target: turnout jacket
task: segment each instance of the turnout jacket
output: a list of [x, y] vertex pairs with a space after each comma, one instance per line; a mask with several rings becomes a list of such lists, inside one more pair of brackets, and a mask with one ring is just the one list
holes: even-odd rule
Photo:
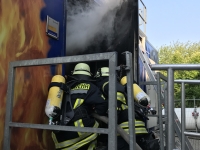
[[[91, 115], [92, 112], [95, 112], [100, 115], [105, 115], [107, 111], [108, 107], [108, 103], [107, 102], [98, 88], [92, 83], [88, 81], [79, 81], [74, 83], [71, 88], [71, 101], [74, 112], [74, 116], [71, 121], [66, 125], [68, 126], [83, 127], [93, 127], [98, 128], [99, 124], [98, 123]], [[87, 149], [89, 149], [93, 150], [95, 147], [96, 139], [98, 135], [97, 133], [88, 133], [64, 131], [60, 131], [58, 132], [52, 132], [52, 137], [54, 141], [56, 149], [65, 149], [70, 150], [81, 149], [81, 147], [85, 147], [85, 145], [89, 145]]]
[[[118, 115], [117, 122], [121, 127], [122, 128], [128, 133], [129, 133], [128, 118], [128, 106], [127, 102], [126, 97], [125, 87], [118, 82], [116, 83], [117, 95], [117, 113]], [[100, 77], [99, 80], [98, 79], [96, 83], [106, 98], [108, 98], [109, 90], [109, 86], [108, 79], [109, 81], [108, 77]], [[142, 134], [147, 133], [147, 131], [145, 127], [145, 124], [139, 116], [138, 116], [136, 112], [135, 121], [135, 133], [138, 134]]]

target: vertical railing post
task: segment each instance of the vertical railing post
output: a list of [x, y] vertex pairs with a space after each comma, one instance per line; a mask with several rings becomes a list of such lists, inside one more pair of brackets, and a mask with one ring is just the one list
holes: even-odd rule
[[167, 150], [168, 146], [168, 140], [167, 142], [168, 137], [168, 133], [166, 129], [168, 129], [168, 121], [167, 123], [168, 117], [168, 105], [167, 101], [168, 99], [167, 95], [168, 91], [167, 83], [166, 81], [164, 88], [165, 86], [164, 91], [164, 104], [165, 102], [164, 107], [165, 121], [165, 135], [166, 147]]
[[193, 96], [194, 104], [194, 109], [196, 105], [196, 103], [195, 96]]
[[117, 59], [117, 55], [113, 55], [109, 60], [109, 122], [108, 126], [109, 130], [108, 139], [108, 148], [109, 150], [113, 149], [113, 150], [117, 149], [117, 109], [116, 92], [116, 73]]
[[[109, 149], [117, 149], [117, 111], [116, 106], [117, 108], [116, 93], [116, 75], [117, 57], [117, 53], [115, 52], [109, 52], [107, 53], [102, 53], [83, 55], [79, 55], [66, 57], [48, 58], [41, 59], [27, 60], [23, 60], [19, 61], [11, 62], [9, 68], [9, 75], [8, 79], [7, 96], [6, 105], [5, 124], [4, 130], [3, 145], [3, 150], [9, 150], [11, 145], [11, 128], [26, 128], [41, 129], [54, 130], [80, 132], [92, 132], [99, 133], [108, 134], [109, 145]], [[84, 127], [77, 130], [73, 128], [78, 128], [80, 127], [75, 127], [67, 126], [63, 128], [63, 126], [52, 126], [41, 124], [22, 123], [16, 122], [12, 122], [13, 104], [14, 97], [15, 77], [15, 70], [17, 67], [36, 66], [50, 65], [59, 64], [65, 64], [75, 62], [82, 62], [99, 61], [102, 60], [108, 60], [110, 68], [109, 85], [110, 92], [109, 93], [109, 130], [107, 129], [101, 129], [86, 127], [84, 131]]]
[[15, 68], [11, 65], [14, 63], [10, 63], [9, 70], [9, 76], [8, 80], [9, 80], [8, 84], [7, 93], [6, 110], [5, 120], [4, 133], [4, 137], [3, 150], [7, 150], [10, 149], [10, 145], [11, 133], [11, 127], [9, 125], [11, 121], [12, 123], [12, 111], [13, 113], [12, 107], [13, 107], [14, 91], [15, 75]]
[[127, 71], [127, 90], [128, 106], [128, 112], [129, 128], [129, 134], [130, 140], [129, 147], [130, 145], [130, 150], [135, 150], [136, 145], [135, 128], [135, 113], [134, 106], [133, 89], [133, 79], [132, 62], [132, 54], [129, 52], [124, 53], [126, 54], [126, 65], [130, 68]]
[[185, 84], [183, 81], [181, 84], [181, 150], [185, 150], [185, 143], [186, 145], [185, 140], [185, 133], [184, 135], [185, 129]]
[[168, 130], [167, 128], [168, 132], [168, 150], [173, 150], [175, 147], [175, 135], [174, 131], [175, 133], [174, 118], [174, 72], [172, 68], [168, 68], [168, 113], [167, 111], [168, 119]]
[[158, 114], [159, 118], [158, 116], [159, 121], [159, 125], [160, 137], [160, 146], [161, 150], [164, 150], [164, 146], [163, 135], [163, 126], [162, 115], [161, 100], [161, 86], [160, 77], [160, 73], [158, 73], [157, 76], [157, 93], [158, 99], [157, 97], [158, 101]]

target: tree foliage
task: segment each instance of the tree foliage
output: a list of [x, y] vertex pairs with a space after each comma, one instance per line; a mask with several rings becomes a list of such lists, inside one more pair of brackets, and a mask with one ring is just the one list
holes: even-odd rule
[[[200, 64], [200, 42], [192, 43], [193, 42], [182, 43], [177, 41], [169, 45], [165, 45], [159, 48], [159, 63], [162, 64]], [[191, 79], [200, 80], [200, 71], [196, 70], [192, 71], [182, 70], [178, 70], [174, 72], [174, 79]], [[185, 95], [186, 99], [193, 99], [194, 96], [196, 99], [200, 99], [200, 84], [186, 84], [185, 87]], [[181, 85], [179, 84], [175, 84], [175, 99], [180, 99], [181, 95]], [[166, 75], [166, 71], [161, 72]], [[192, 104], [187, 104], [190, 105]]]

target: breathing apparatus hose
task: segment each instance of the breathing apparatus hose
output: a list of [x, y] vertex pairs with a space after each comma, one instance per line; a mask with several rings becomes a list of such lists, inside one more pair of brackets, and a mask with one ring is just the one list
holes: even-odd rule
[[[128, 144], [130, 144], [129, 142], [130, 138], [129, 140], [129, 136], [118, 124], [117, 127], [117, 131]], [[93, 112], [92, 116], [97, 119], [107, 124], [108, 124], [108, 118], [105, 116], [99, 116], [98, 114], [94, 113]], [[136, 150], [142, 150], [138, 144], [136, 142]]]

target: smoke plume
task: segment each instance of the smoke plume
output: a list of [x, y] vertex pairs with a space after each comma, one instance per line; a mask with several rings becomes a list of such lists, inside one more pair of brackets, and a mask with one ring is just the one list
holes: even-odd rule
[[67, 52], [74, 53], [85, 50], [88, 46], [92, 45], [96, 45], [104, 40], [106, 40], [107, 45], [108, 47], [111, 43], [113, 39], [114, 29], [114, 18], [115, 20], [116, 13], [119, 8], [121, 4], [121, 0], [85, 0], [81, 1], [75, 0], [69, 0], [67, 6]]

